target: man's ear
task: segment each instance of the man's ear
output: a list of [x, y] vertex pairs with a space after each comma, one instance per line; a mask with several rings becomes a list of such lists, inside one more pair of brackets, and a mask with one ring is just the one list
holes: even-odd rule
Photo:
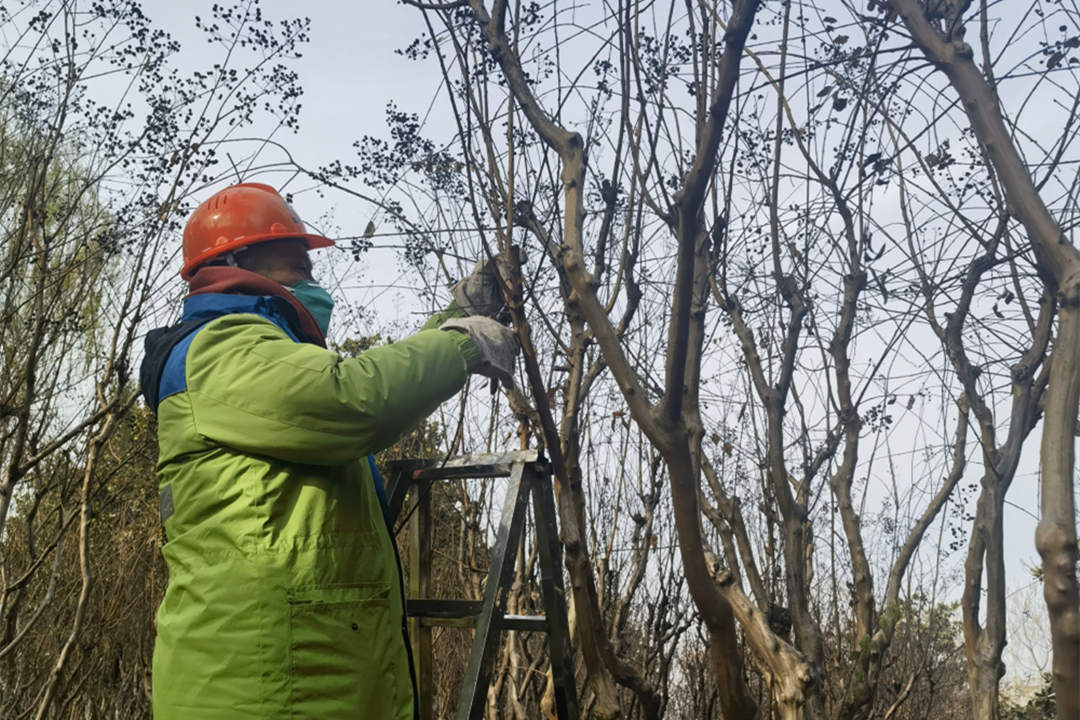
[[223, 256], [225, 264], [231, 267], [236, 267], [250, 271], [254, 270], [255, 264], [251, 261], [257, 259], [257, 256], [246, 253], [247, 248], [240, 248], [232, 252], [228, 253]]

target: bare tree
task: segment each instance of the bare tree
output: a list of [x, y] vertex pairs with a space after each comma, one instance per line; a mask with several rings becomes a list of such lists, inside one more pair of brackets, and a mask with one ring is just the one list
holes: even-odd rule
[[[896, 0], [888, 5], [900, 16], [918, 47], [947, 77], [1000, 184], [1011, 215], [1022, 224], [1034, 252], [1043, 282], [1059, 306], [1056, 334], [1050, 356], [1049, 384], [1044, 410], [1041, 455], [1041, 517], [1035, 540], [1046, 572], [1044, 589], [1049, 615], [1054, 658], [1053, 671], [1059, 718], [1073, 717], [1080, 713], [1080, 591], [1077, 580], [1078, 555], [1073, 485], [1074, 439], [1080, 395], [1080, 308], [1080, 255], [1050, 212], [1014, 142], [992, 82], [984, 73], [990, 71], [986, 3], [980, 9], [984, 63], [984, 72], [975, 66], [973, 49], [964, 41], [969, 3], [924, 7], [910, 0]], [[999, 667], [983, 669], [984, 674], [1000, 674]], [[1004, 639], [1004, 629], [991, 628], [991, 632]], [[1004, 607], [993, 613], [1004, 623]], [[980, 527], [981, 535], [1001, 532]]]
[[[698, 502], [699, 463], [696, 458], [702, 431], [697, 403], [707, 277], [708, 245], [703, 209], [738, 72], [743, 46], [753, 21], [757, 3], [737, 3], [724, 38], [724, 49], [709, 91], [709, 105], [697, 118], [697, 152], [666, 220], [676, 237], [678, 256], [668, 340], [664, 389], [661, 398], [654, 403], [626, 357], [614, 325], [596, 293], [596, 286], [585, 265], [584, 230], [586, 165], [582, 137], [561, 127], [533, 94], [506, 30], [507, 3], [499, 2], [490, 10], [479, 1], [469, 7], [514, 97], [531, 126], [560, 159], [565, 219], [560, 244], [542, 241], [572, 293], [572, 302], [580, 309], [626, 401], [631, 414], [665, 459], [672, 488], [673, 509], [689, 592], [709, 629], [721, 704], [726, 714], [736, 717], [752, 714], [754, 704], [745, 686], [730, 603], [712, 577], [705, 558]], [[592, 633], [604, 633], [603, 627], [593, 628]]]
[[[575, 139], [553, 112], [542, 109], [534, 66], [523, 69], [520, 29], [536, 22], [536, 9], [498, 4], [494, 8], [424, 5], [428, 13], [439, 13], [445, 30], [418, 50], [435, 52], [441, 41], [471, 50], [472, 65], [457, 51], [462, 107], [454, 106], [462, 145], [479, 135], [481, 146], [464, 166], [471, 192], [482, 199], [475, 225], [494, 224], [504, 253], [509, 225], [525, 225], [555, 266], [570, 339], [555, 350], [567, 354], [572, 387], [581, 374], [587, 345], [594, 341], [632, 416], [665, 460], [689, 590], [711, 631], [713, 653], [725, 659], [739, 656], [732, 644], [736, 616], [777, 704], [787, 716], [866, 715], [871, 709], [889, 645], [902, 615], [898, 609], [907, 568], [963, 473], [967, 412], [958, 413], [959, 434], [942, 483], [915, 513], [887, 567], [883, 594], [876, 594], [864, 527], [854, 498], [865, 417], [883, 433], [885, 405], [896, 397], [866, 398], [875, 374], [853, 377], [851, 352], [868, 286], [888, 297], [887, 274], [871, 265], [870, 210], [882, 155], [858, 135], [859, 122], [874, 113], [875, 54], [839, 53], [835, 59], [861, 74], [843, 90], [868, 97], [852, 104], [837, 90], [833, 107], [842, 119], [843, 152], [826, 161], [792, 113], [785, 61], [790, 13], [777, 13], [781, 29], [779, 64], [771, 69], [753, 52], [761, 79], [777, 92], [772, 128], [750, 130], [742, 112], [732, 135], [755, 147], [741, 148], [722, 133], [722, 114], [734, 89], [733, 42], [750, 29], [742, 6], [727, 28], [714, 7], [689, 5], [680, 17], [694, 43], [656, 43], [636, 32], [637, 10], [626, 4], [608, 17], [619, 52], [614, 86], [621, 90], [607, 143], [630, 158], [597, 179], [599, 206], [595, 244], [586, 248], [589, 137]], [[702, 354], [711, 298], [733, 328], [765, 421], [760, 450], [768, 509], [781, 535], [763, 580], [739, 502], [716, 473], [706, 473], [716, 507], [702, 506], [717, 528], [727, 570], [716, 583], [698, 508], [704, 427], [699, 406]], [[843, 550], [853, 567], [854, 627], [844, 638], [829, 639], [843, 648], [826, 672], [825, 643], [814, 598], [815, 521], [809, 510], [826, 476], [845, 539]], [[663, 378], [654, 377], [650, 362], [629, 349], [632, 314], [610, 320], [626, 277], [625, 309], [641, 305], [639, 235], [662, 227], [673, 236], [675, 285], [656, 302], [668, 302]], [[630, 231], [614, 286], [605, 286], [612, 208], [618, 207], [621, 177], [630, 183], [625, 215]], [[767, 207], [763, 271], [750, 260], [740, 277], [738, 244], [755, 220], [739, 225], [749, 202]], [[747, 712], [751, 705], [739, 663], [718, 662], [721, 695], [728, 713]], [[689, 108], [670, 104], [664, 89], [670, 77], [668, 53], [693, 68]], [[779, 197], [796, 181], [819, 189], [824, 199], [788, 216]], [[904, 300], [891, 322], [896, 331], [875, 361], [878, 368], [913, 321], [915, 305]], [[818, 377], [829, 408], [821, 420], [806, 410], [800, 385]], [[507, 296], [519, 331], [526, 322], [519, 297], [537, 291], [510, 273]], [[753, 162], [761, 171], [762, 194], [726, 179]], [[509, 98], [493, 110], [488, 67], [498, 63]], [[530, 163], [517, 121], [522, 114], [544, 148]], [[838, 216], [835, 238], [806, 231], [830, 212]], [[845, 677], [843, 694], [832, 702], [823, 680], [836, 669]], [[538, 407], [548, 395], [529, 359], [528, 377]], [[494, 122], [506, 122], [508, 139], [504, 155], [492, 139]], [[584, 652], [594, 688], [606, 669]], [[563, 521], [574, 553], [582, 520]], [[783, 621], [768, 621], [789, 612], [797, 637], [789, 645]], [[807, 369], [810, 352], [830, 358], [823, 371]], [[840, 295], [832, 305], [818, 297], [834, 284], [839, 277]], [[679, 145], [681, 116], [692, 118], [687, 144]], [[803, 456], [799, 474], [790, 469], [787, 455], [794, 448]], [[662, 140], [671, 143], [672, 169], [661, 165]], [[740, 590], [744, 575], [756, 597], [753, 603]], [[544, 180], [526, 186], [522, 179], [531, 170]], [[659, 224], [647, 227], [639, 217], [645, 209]], [[659, 24], [671, 39], [673, 13]], [[868, 38], [879, 45], [886, 32], [879, 28]], [[785, 577], [780, 587], [771, 581], [773, 568]], [[588, 125], [604, 123], [603, 114], [591, 113]], [[581, 86], [574, 83], [557, 97], [572, 96]], [[561, 202], [547, 199], [561, 186]]]

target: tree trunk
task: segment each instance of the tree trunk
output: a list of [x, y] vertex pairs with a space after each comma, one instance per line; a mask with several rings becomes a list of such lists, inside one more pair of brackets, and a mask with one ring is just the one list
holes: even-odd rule
[[[999, 682], [1005, 670], [1001, 658], [1005, 643], [1005, 598], [1003, 581], [1002, 522], [1002, 505], [996, 477], [983, 477], [984, 486], [979, 498], [965, 566], [965, 583], [961, 601], [966, 655], [973, 720], [997, 720], [999, 716], [998, 704]], [[984, 568], [987, 581], [987, 606], [985, 612], [985, 628], [979, 623], [982, 604]]]
[[1080, 718], [1080, 598], [1076, 574], [1078, 555], [1073, 484], [1075, 432], [1080, 381], [1080, 283], [1073, 279], [1073, 285], [1063, 289], [1057, 341], [1051, 359], [1050, 391], [1046, 403], [1041, 453], [1042, 466], [1041, 485], [1041, 518], [1036, 531], [1036, 545], [1043, 562], [1044, 582], [1043, 590], [1049, 616], [1053, 657], [1052, 672], [1059, 719]]
[[673, 513], [688, 589], [709, 631], [711, 654], [724, 717], [733, 720], [748, 720], [756, 715], [756, 703], [750, 695], [743, 677], [742, 651], [738, 648], [734, 614], [731, 605], [720, 591], [706, 562], [698, 502], [699, 485], [691, 455], [686, 445], [687, 439], [683, 438], [677, 447], [660, 448], [669, 470], [672, 493]]
[[998, 686], [1001, 675], [1001, 669], [1000, 660], [995, 662], [988, 661], [971, 663], [968, 670], [972, 715], [973, 720], [998, 720], [1000, 716], [999, 711], [999, 697]]

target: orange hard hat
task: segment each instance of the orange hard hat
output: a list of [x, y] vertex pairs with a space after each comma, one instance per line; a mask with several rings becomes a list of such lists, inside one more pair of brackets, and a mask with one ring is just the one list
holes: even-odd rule
[[257, 243], [280, 239], [293, 238], [306, 240], [309, 250], [335, 245], [334, 241], [319, 235], [307, 233], [304, 224], [285, 200], [273, 187], [259, 183], [242, 183], [221, 190], [199, 205], [189, 218], [183, 233], [183, 267], [180, 274], [184, 280], [189, 280], [200, 265], [211, 259]]

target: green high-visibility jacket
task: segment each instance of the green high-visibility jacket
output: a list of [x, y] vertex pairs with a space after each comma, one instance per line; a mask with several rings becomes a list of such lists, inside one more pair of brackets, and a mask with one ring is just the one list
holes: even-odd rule
[[281, 298], [209, 294], [187, 299], [184, 318], [195, 331], [168, 345], [153, 396], [158, 411], [159, 477], [167, 542], [163, 550], [169, 572], [168, 588], [158, 612], [153, 667], [153, 707], [157, 720], [208, 720], [246, 718], [362, 718], [406, 720], [413, 717], [413, 687], [402, 629], [403, 609], [395, 551], [385, 523], [366, 455], [385, 447], [461, 388], [480, 353], [467, 335], [429, 328], [407, 339], [348, 358], [296, 338]]

